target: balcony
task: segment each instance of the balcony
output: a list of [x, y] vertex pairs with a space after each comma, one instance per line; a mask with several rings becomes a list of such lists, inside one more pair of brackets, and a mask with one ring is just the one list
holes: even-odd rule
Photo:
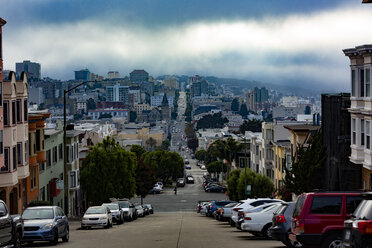
[[46, 162], [45, 155], [45, 151], [38, 151], [37, 154], [37, 162], [40, 163]]
[[29, 165], [24, 165], [22, 166], [18, 166], [17, 170], [18, 172], [18, 179], [24, 179], [28, 177], [29, 175]]
[[12, 172], [10, 172], [0, 173], [0, 187], [4, 187], [13, 186], [17, 184], [18, 182], [18, 172], [16, 171]]
[[31, 156], [29, 158], [29, 165], [34, 166], [38, 165], [37, 160], [37, 156], [35, 155]]

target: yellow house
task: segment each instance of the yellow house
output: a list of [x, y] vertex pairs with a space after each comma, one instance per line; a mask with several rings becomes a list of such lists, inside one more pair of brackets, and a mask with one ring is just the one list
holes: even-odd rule
[[273, 146], [274, 152], [274, 186], [277, 193], [284, 184], [285, 172], [285, 167], [290, 170], [291, 162], [291, 142], [288, 140], [284, 140], [282, 141], [280, 140], [276, 142], [275, 141]]
[[121, 132], [117, 135], [117, 139], [120, 140], [141, 140], [143, 146], [147, 146], [146, 141], [151, 138], [153, 138], [156, 142], [155, 146], [160, 146], [165, 138], [165, 136], [164, 131], [157, 129], [153, 130], [148, 127], [142, 127], [144, 128], [131, 129], [127, 129]]

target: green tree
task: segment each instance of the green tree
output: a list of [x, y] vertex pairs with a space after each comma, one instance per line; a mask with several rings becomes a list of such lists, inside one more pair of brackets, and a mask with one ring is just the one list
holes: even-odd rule
[[237, 98], [235, 98], [232, 100], [231, 107], [231, 111], [234, 112], [238, 112], [239, 110], [239, 102]]
[[145, 155], [146, 151], [142, 146], [138, 145], [133, 145], [130, 150], [131, 152], [135, 153], [135, 154], [137, 158], [141, 158], [144, 153]]
[[185, 134], [188, 139], [195, 138], [196, 136], [196, 134], [192, 123], [187, 123], [185, 127], [185, 131], [184, 129]]
[[230, 200], [237, 201], [241, 200], [240, 199], [239, 197], [237, 188], [238, 184], [238, 179], [239, 181], [241, 171], [237, 169], [230, 171], [229, 179], [227, 181], [227, 187], [228, 185], [227, 192]]
[[151, 152], [153, 149], [157, 144], [157, 142], [154, 138], [150, 137], [150, 138], [146, 140], [146, 145], [150, 148]]
[[222, 172], [226, 172], [226, 166], [224, 166], [224, 164], [220, 161], [215, 161], [213, 162], [208, 164], [206, 168], [207, 170], [210, 174], [215, 173], [216, 178], [218, 178], [218, 175]]
[[262, 122], [260, 120], [252, 119], [254, 120], [250, 120], [246, 121], [246, 119], [242, 124], [239, 129], [240, 133], [244, 134], [247, 131], [257, 132], [261, 132], [262, 130]]
[[202, 117], [197, 123], [196, 129], [216, 128], [223, 128], [223, 127], [227, 122], [228, 124], [228, 119], [224, 117], [222, 117], [222, 112], [211, 115], [209, 114]]
[[152, 169], [149, 165], [145, 164], [142, 158], [137, 158], [138, 160], [138, 165], [136, 171], [136, 194], [141, 197], [141, 206], [143, 203], [143, 198], [145, 198], [153, 187], [156, 181], [155, 176], [155, 175]]
[[311, 107], [310, 106], [306, 106], [305, 109], [304, 114], [309, 115], [311, 114]]
[[95, 110], [96, 108], [96, 104], [94, 100], [95, 99], [89, 98], [87, 101], [87, 109], [90, 110]]
[[168, 140], [164, 140], [161, 145], [160, 148], [162, 150], [169, 150], [170, 145], [170, 141]]
[[240, 176], [238, 180], [237, 190], [237, 194], [240, 200], [245, 199], [250, 196], [248, 196], [246, 191], [247, 185], [251, 185], [251, 193], [250, 197], [261, 197], [263, 198], [272, 196], [274, 189], [274, 185], [272, 181], [267, 176], [259, 174], [254, 172], [250, 169], [249, 168], [245, 168], [240, 174]]
[[130, 111], [129, 115], [130, 113], [130, 120], [128, 121], [132, 122], [135, 122], [137, 118], [137, 113], [134, 111]]
[[[250, 168], [245, 168], [240, 174], [240, 176], [238, 180], [237, 191], [237, 193], [239, 200], [244, 199], [246, 199], [248, 196], [246, 190], [247, 185], [251, 185], [252, 189], [253, 188], [254, 180], [256, 174], [249, 169]], [[251, 196], [256, 196], [252, 194]]]
[[190, 148], [193, 152], [194, 153], [198, 146], [198, 139], [195, 137], [187, 140], [187, 144], [188, 148]]
[[161, 150], [151, 152], [147, 153], [144, 157], [144, 163], [149, 164], [154, 171], [156, 178], [159, 178], [165, 185], [169, 180], [171, 178], [176, 178], [180, 176], [183, 171], [184, 167], [183, 160], [179, 154], [175, 152], [172, 152]]
[[239, 113], [242, 117], [246, 117], [248, 114], [249, 113], [247, 107], [245, 103], [244, 103], [240, 106], [240, 110]]
[[196, 159], [200, 161], [205, 161], [207, 153], [204, 149], [203, 149], [196, 151], [195, 156]]
[[312, 140], [306, 148], [302, 145], [298, 147], [296, 156], [291, 160], [293, 160], [291, 168], [289, 169], [285, 167], [285, 171], [286, 173], [284, 182], [287, 189], [292, 192], [296, 194], [300, 194], [304, 192], [308, 192], [320, 187], [320, 184], [322, 180], [322, 172], [323, 164], [326, 158], [325, 149], [323, 145], [322, 138], [322, 133], [320, 129], [313, 137]]
[[108, 137], [101, 142], [95, 145], [88, 153], [86, 157], [83, 161], [82, 167], [80, 171], [80, 181], [89, 205], [99, 205], [105, 202], [108, 202], [110, 197], [125, 198], [130, 198], [134, 196], [136, 192], [136, 184], [135, 173], [137, 165], [136, 158], [134, 153], [126, 151], [116, 142], [114, 138]]

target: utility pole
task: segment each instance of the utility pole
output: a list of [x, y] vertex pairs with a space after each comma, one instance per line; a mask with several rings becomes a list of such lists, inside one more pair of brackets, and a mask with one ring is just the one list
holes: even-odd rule
[[65, 90], [64, 91], [64, 116], [63, 121], [64, 119], [63, 126], [63, 140], [64, 160], [64, 205], [64, 209], [66, 216], [69, 216], [69, 182], [67, 160], [67, 134], [66, 123], [67, 125], [66, 116], [66, 101], [67, 93], [81, 86], [82, 85], [93, 81], [85, 81], [69, 89]]

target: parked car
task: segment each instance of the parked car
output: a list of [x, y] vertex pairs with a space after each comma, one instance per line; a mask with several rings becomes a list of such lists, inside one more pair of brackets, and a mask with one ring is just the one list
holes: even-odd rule
[[210, 201], [204, 201], [206, 202], [202, 202], [200, 205], [200, 211], [199, 211], [201, 215], [205, 215], [208, 216], [208, 210], [209, 206], [213, 203]]
[[4, 201], [0, 200], [0, 231], [1, 229], [0, 247], [12, 246], [17, 248], [22, 246], [21, 245], [21, 241], [23, 237], [24, 233], [24, 229], [22, 219], [18, 216], [12, 217], [9, 213], [8, 209]]
[[105, 203], [101, 205], [109, 208], [112, 214], [112, 218], [115, 223], [120, 224], [124, 223], [124, 212], [121, 208], [119, 204], [120, 203], [114, 202], [116, 203]]
[[276, 212], [274, 212], [272, 220], [272, 225], [270, 229], [272, 239], [280, 241], [286, 245], [288, 247], [293, 248], [298, 247], [302, 247], [302, 244], [298, 242], [295, 242], [289, 239], [289, 235], [291, 231], [291, 217], [292, 217], [296, 202], [283, 202]]
[[343, 243], [343, 248], [361, 248], [372, 247], [372, 192], [362, 193], [363, 200], [358, 206], [354, 212], [349, 219], [344, 222]]
[[94, 207], [89, 207], [84, 214], [83, 219], [82, 217], [81, 228], [84, 229], [90, 228], [93, 226], [101, 226], [105, 228], [109, 228], [112, 227], [113, 219], [112, 221], [112, 216], [111, 212], [108, 207], [104, 206], [92, 206]]
[[206, 192], [226, 192], [227, 188], [224, 186], [216, 184], [212, 184], [208, 186], [205, 189]]
[[206, 211], [206, 215], [211, 217], [214, 212], [215, 211], [219, 208], [224, 206], [230, 203], [235, 202], [233, 201], [228, 200], [224, 201], [213, 201], [208, 205], [207, 206]]
[[156, 187], [152, 187], [154, 188], [150, 189], [149, 193], [152, 194], [160, 194], [161, 192], [162, 191], [158, 188]]
[[255, 212], [247, 213], [244, 214], [244, 221], [241, 225], [241, 229], [245, 231], [247, 231], [257, 236], [257, 235], [261, 235], [267, 238], [271, 238], [271, 235], [270, 228], [272, 224], [272, 219], [273, 213], [282, 205], [279, 203], [275, 204], [274, 204], [269, 207], [264, 209], [259, 212]]
[[145, 204], [145, 205], [148, 209], [150, 214], [154, 214], [154, 209], [152, 205], [150, 204]]
[[228, 204], [224, 206], [221, 208], [219, 220], [223, 221], [226, 220], [230, 219], [232, 212], [233, 207], [234, 207], [238, 204], [237, 202], [233, 202], [233, 203]]
[[154, 186], [154, 188], [158, 189], [160, 191], [164, 190], [163, 189], [163, 184], [156, 183]]
[[185, 160], [185, 164], [187, 165], [191, 163], [187, 160]]
[[58, 243], [59, 238], [62, 238], [63, 242], [69, 242], [69, 224], [68, 219], [61, 208], [57, 206], [40, 206], [38, 207], [30, 207], [25, 209], [21, 216], [24, 222], [24, 235], [22, 241], [32, 242], [35, 241], [48, 241], [54, 245]]
[[269, 203], [276, 202], [283, 202], [283, 201], [278, 199], [264, 198], [252, 198], [254, 199], [241, 200], [239, 204], [234, 207], [233, 210], [230, 220], [230, 225], [234, 227], [235, 225], [236, 227], [236, 222], [238, 221], [238, 217], [239, 211], [242, 211], [243, 212], [254, 207], [255, 207]]
[[272, 203], [268, 203], [266, 204], [260, 205], [256, 207], [251, 208], [245, 211], [239, 211], [238, 214], [238, 221], [236, 223], [236, 228], [240, 230], [241, 230], [241, 225], [244, 221], [244, 217], [246, 213], [254, 213], [263, 211], [263, 210], [268, 208], [274, 205], [280, 204], [281, 203], [273, 202]]
[[159, 187], [162, 191], [163, 189], [163, 183], [161, 182], [156, 182], [157, 187]]
[[120, 207], [121, 207], [124, 213], [124, 219], [127, 221], [131, 221], [137, 218], [135, 211], [135, 207], [133, 203], [132, 203], [127, 199], [120, 199], [118, 200], [116, 199], [115, 198], [113, 202], [118, 202]]
[[185, 182], [184, 178], [179, 178], [177, 181], [177, 187], [184, 187], [185, 186]]
[[142, 205], [143, 209], [144, 209], [144, 213], [145, 215], [149, 215], [150, 213], [149, 214], [149, 209], [147, 205]]
[[362, 200], [361, 193], [353, 193], [316, 192], [312, 193], [303, 193], [297, 200], [291, 223], [291, 233], [289, 236], [292, 241], [296, 241], [301, 243], [305, 246], [329, 247], [329, 248], [342, 246], [342, 236], [344, 225], [344, 221], [351, 215]]
[[141, 206], [143, 205], [137, 205], [135, 206], [136, 212], [138, 217], [145, 217], [145, 212], [143, 207]]
[[194, 178], [191, 176], [187, 176], [186, 181], [186, 182], [190, 184], [194, 184]]
[[202, 170], [206, 170], [206, 166], [205, 165], [201, 165], [200, 168]]

